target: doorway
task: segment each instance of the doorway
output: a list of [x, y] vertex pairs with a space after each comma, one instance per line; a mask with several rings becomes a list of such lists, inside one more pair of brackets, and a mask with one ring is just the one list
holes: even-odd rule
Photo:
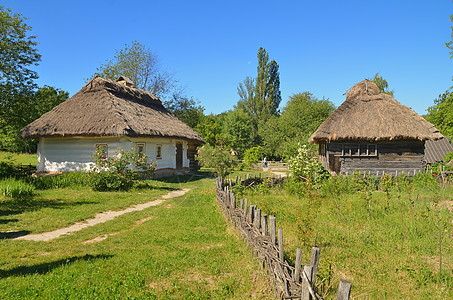
[[176, 143], [176, 169], [182, 169], [183, 165], [183, 147], [182, 143]]

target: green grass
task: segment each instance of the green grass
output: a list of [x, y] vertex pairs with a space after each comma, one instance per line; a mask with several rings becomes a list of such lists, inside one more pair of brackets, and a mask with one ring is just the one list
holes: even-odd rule
[[11, 161], [15, 164], [31, 165], [36, 166], [38, 162], [37, 159], [37, 154], [17, 153], [13, 153], [2, 151], [0, 151], [0, 162], [5, 161]]
[[[216, 202], [214, 179], [205, 179], [176, 176], [172, 178], [149, 181], [128, 193], [107, 193], [93, 192], [86, 188], [69, 188], [40, 191], [38, 196], [29, 201], [16, 202], [0, 198], [0, 232], [19, 231], [38, 233], [63, 227], [93, 216], [98, 212], [109, 210], [118, 210], [134, 204], [154, 200], [174, 189], [190, 187], [191, 191], [180, 197], [166, 200], [163, 204], [140, 211], [122, 215], [111, 221], [86, 228], [78, 232], [46, 242], [21, 241], [8, 239], [0, 240], [0, 298], [5, 299], [178, 299], [242, 299], [247, 298], [272, 299], [274, 295], [247, 247], [242, 242], [231, 226], [227, 224]], [[95, 238], [106, 238], [96, 242]]]
[[[317, 233], [317, 244], [321, 249], [320, 266], [317, 282], [320, 293], [330, 299], [335, 298], [339, 280], [344, 279], [352, 282], [352, 297], [362, 299], [453, 299], [453, 247], [452, 224], [453, 212], [446, 209], [445, 205], [452, 205], [453, 189], [449, 187], [442, 199], [439, 194], [424, 190], [402, 193], [391, 192], [390, 206], [387, 210], [387, 198], [385, 193], [377, 191], [368, 198], [366, 193], [345, 194], [337, 199], [320, 195], [299, 198], [282, 189], [268, 191], [261, 189], [247, 192], [242, 196], [248, 198], [249, 204], [256, 204], [265, 213], [275, 215], [277, 219], [277, 226], [283, 228], [285, 254], [290, 261], [295, 262], [296, 247], [303, 248], [303, 264], [309, 263], [311, 250]], [[438, 284], [439, 270], [439, 223], [445, 231], [442, 247], [442, 284]], [[434, 204], [433, 201], [440, 201], [440, 206]]]

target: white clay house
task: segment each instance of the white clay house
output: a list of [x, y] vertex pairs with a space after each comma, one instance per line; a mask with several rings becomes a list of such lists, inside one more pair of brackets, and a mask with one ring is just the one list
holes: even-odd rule
[[176, 170], [195, 170], [199, 168], [194, 158], [197, 147], [204, 142], [200, 134], [181, 121], [165, 109], [160, 99], [148, 92], [132, 88], [130, 80], [122, 76], [117, 82], [97, 77], [88, 82], [79, 92], [21, 130], [20, 136], [26, 139], [39, 138], [37, 172], [63, 172], [81, 170], [85, 169], [91, 162], [92, 155], [98, 147], [102, 145], [108, 156], [113, 156], [118, 148], [122, 148], [126, 150], [133, 148], [148, 155], [151, 160], [158, 162], [157, 173], [170, 173]]

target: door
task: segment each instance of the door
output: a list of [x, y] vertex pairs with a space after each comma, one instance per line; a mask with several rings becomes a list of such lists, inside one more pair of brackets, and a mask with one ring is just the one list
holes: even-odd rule
[[182, 143], [176, 143], [176, 169], [182, 169], [183, 165], [183, 154]]

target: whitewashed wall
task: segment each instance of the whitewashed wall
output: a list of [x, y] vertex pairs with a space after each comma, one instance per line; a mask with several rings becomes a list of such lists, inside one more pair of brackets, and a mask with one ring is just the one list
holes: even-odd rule
[[[90, 163], [97, 144], [107, 144], [109, 157], [113, 156], [118, 148], [122, 148], [128, 150], [132, 148], [136, 148], [139, 143], [145, 144], [145, 152], [151, 160], [158, 163], [157, 170], [162, 169], [176, 169], [176, 143], [180, 141], [183, 145], [183, 168], [189, 168], [189, 159], [187, 159], [187, 151], [188, 145], [186, 141], [167, 138], [130, 138], [126, 137], [118, 138], [67, 138], [40, 138], [38, 146], [38, 160], [37, 171], [53, 172], [60, 171], [64, 172], [71, 171], [79, 171], [87, 168]], [[162, 158], [157, 159], [157, 148], [159, 144], [161, 146]]]

